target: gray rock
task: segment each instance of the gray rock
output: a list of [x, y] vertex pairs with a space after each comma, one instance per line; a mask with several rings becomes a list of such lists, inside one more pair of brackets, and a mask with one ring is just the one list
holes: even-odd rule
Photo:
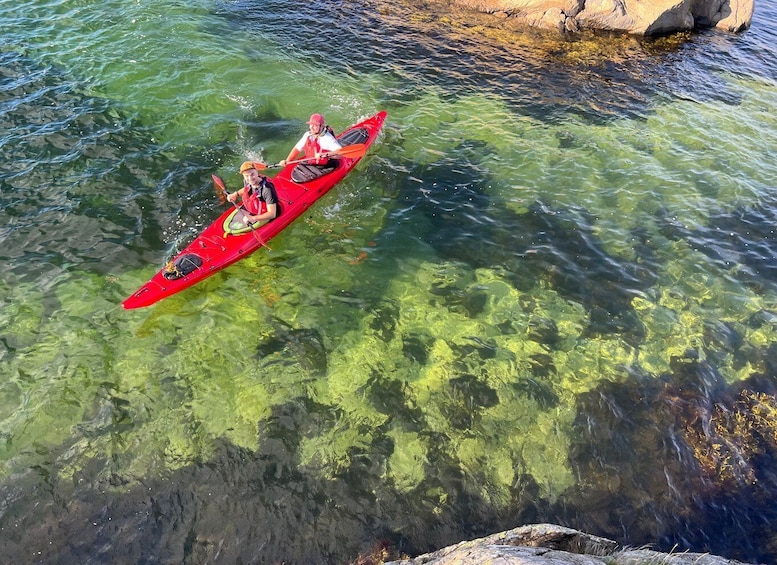
[[738, 562], [707, 554], [689, 553], [666, 554], [645, 549], [618, 549], [616, 542], [560, 526], [549, 524], [536, 524], [524, 526], [475, 540], [467, 541], [430, 553], [404, 560], [388, 562], [384, 565], [599, 565], [712, 565], [745, 565]]

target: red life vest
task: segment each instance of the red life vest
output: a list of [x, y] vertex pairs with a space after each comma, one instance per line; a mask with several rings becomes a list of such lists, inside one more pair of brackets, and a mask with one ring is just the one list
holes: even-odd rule
[[251, 215], [255, 215], [265, 213], [267, 210], [267, 205], [264, 200], [260, 199], [261, 189], [257, 190], [253, 189], [250, 185], [245, 185], [242, 200], [242, 204]]
[[306, 159], [310, 159], [308, 162], [315, 165], [325, 165], [329, 162], [330, 158], [314, 159], [315, 155], [321, 151], [320, 143], [319, 140], [321, 136], [329, 134], [334, 135], [330, 127], [327, 125], [323, 132], [319, 135], [308, 135], [308, 136], [305, 142], [304, 150]]

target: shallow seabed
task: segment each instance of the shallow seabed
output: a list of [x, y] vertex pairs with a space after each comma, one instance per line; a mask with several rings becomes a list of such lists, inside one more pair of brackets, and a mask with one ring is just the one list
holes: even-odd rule
[[[488, 27], [489, 20], [425, 11], [411, 5], [319, 0], [311, 2], [67, 2], [35, 0], [0, 4], [5, 30], [0, 41], [0, 265], [0, 552], [14, 563], [345, 563], [369, 552], [418, 554], [464, 539], [533, 522], [555, 522], [636, 546], [713, 553], [752, 562], [777, 560], [777, 427], [777, 237], [777, 132], [776, 2], [758, 2], [752, 29], [736, 36], [713, 31], [653, 40], [607, 37], [573, 39]], [[145, 310], [123, 311], [120, 303], [223, 211], [209, 180], [215, 172], [237, 187], [239, 162], [249, 158], [273, 163], [286, 156], [310, 113], [321, 111], [337, 131], [381, 108], [389, 112], [385, 131], [355, 171], [269, 246], [199, 285]]]

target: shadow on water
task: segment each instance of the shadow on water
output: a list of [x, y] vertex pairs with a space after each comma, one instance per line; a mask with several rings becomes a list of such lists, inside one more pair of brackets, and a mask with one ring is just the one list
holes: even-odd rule
[[[508, 504], [498, 509], [475, 493], [489, 479], [464, 472], [448, 435], [428, 431], [423, 412], [400, 381], [374, 374], [363, 391], [376, 409], [391, 416], [385, 425], [369, 431], [370, 442], [347, 453], [349, 459], [331, 476], [323, 477], [315, 461], [301, 464], [302, 442], [338, 427], [341, 413], [303, 396], [273, 407], [271, 415], [259, 425], [258, 451], [245, 450], [218, 438], [212, 456], [161, 478], [136, 481], [119, 469], [106, 477], [103, 470], [111, 464], [98, 457], [67, 481], [47, 471], [18, 479], [28, 486], [3, 487], [4, 522], [16, 526], [3, 532], [5, 555], [25, 555], [34, 547], [41, 562], [74, 563], [95, 562], [204, 563], [228, 557], [231, 562], [345, 563], [360, 553], [368, 553], [376, 544], [391, 554], [425, 552], [465, 537], [484, 535], [520, 523], [554, 520], [615, 538], [657, 540], [659, 549], [669, 551], [676, 545], [769, 563], [775, 558], [773, 543], [760, 537], [764, 525], [775, 520], [775, 465], [777, 459], [774, 346], [753, 355], [753, 362], [765, 371], [730, 387], [714, 369], [691, 352], [673, 360], [671, 372], [656, 378], [633, 371], [627, 384], [609, 383], [580, 397], [575, 439], [570, 458], [580, 480], [551, 508], [530, 476], [515, 477]], [[429, 442], [424, 480], [408, 493], [397, 490], [384, 474], [395, 445], [387, 430], [393, 425], [419, 430]], [[466, 373], [451, 380], [452, 396], [443, 411], [453, 427], [471, 428], [480, 410], [497, 402], [494, 392]], [[473, 353], [488, 357], [492, 348], [480, 346], [460, 353], [462, 362]], [[309, 335], [283, 328], [286, 337]], [[259, 347], [265, 356], [276, 348]], [[63, 455], [50, 452], [51, 461]]]
[[[29, 505], [25, 497], [6, 497], [5, 523], [16, 526], [3, 534], [4, 555], [26, 555], [35, 547], [37, 560], [62, 564], [91, 562], [112, 563], [205, 563], [224, 558], [232, 562], [345, 563], [359, 553], [367, 554], [377, 544], [394, 552], [425, 552], [471, 532], [468, 523], [477, 523], [476, 533], [483, 534], [511, 525], [516, 518], [529, 523], [544, 518], [535, 507], [537, 490], [526, 480], [516, 486], [515, 505], [497, 516], [467, 485], [476, 478], [466, 477], [450, 454], [447, 438], [441, 436], [429, 456], [426, 479], [413, 492], [399, 493], [383, 477], [386, 461], [393, 450], [393, 441], [379, 429], [369, 447], [349, 453], [351, 462], [330, 479], [322, 478], [314, 466], [306, 467], [300, 463], [300, 445], [304, 438], [336, 426], [339, 415], [307, 398], [298, 398], [276, 407], [259, 429], [260, 449], [254, 453], [218, 439], [214, 454], [206, 461], [188, 466], [163, 479], [148, 479], [130, 486], [120, 472], [99, 479], [106, 462], [98, 458], [67, 482], [53, 475], [22, 490], [49, 503]], [[372, 394], [402, 402], [404, 396], [394, 381], [371, 384]], [[416, 408], [408, 408], [406, 413], [411, 419], [421, 416]], [[443, 493], [451, 499], [442, 506], [438, 497]]]

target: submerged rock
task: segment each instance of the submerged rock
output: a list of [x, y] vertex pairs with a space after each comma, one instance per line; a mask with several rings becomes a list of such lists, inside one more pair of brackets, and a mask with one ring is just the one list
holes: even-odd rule
[[[754, 0], [657, 0], [649, 2], [638, 0], [453, 0], [453, 4], [476, 11], [500, 16], [511, 24], [558, 30], [562, 32], [574, 32], [586, 29], [612, 31], [640, 35], [660, 35], [700, 28], [716, 28], [729, 32], [740, 32], [750, 27], [754, 9]], [[452, 2], [443, 2], [448, 6]]]
[[478, 565], [485, 563], [508, 565], [635, 565], [660, 563], [666, 565], [742, 565], [738, 562], [707, 554], [687, 553], [667, 554], [645, 549], [619, 549], [616, 542], [560, 526], [549, 524], [536, 524], [524, 526], [475, 540], [467, 541], [427, 554], [413, 558], [385, 563], [385, 565]]

